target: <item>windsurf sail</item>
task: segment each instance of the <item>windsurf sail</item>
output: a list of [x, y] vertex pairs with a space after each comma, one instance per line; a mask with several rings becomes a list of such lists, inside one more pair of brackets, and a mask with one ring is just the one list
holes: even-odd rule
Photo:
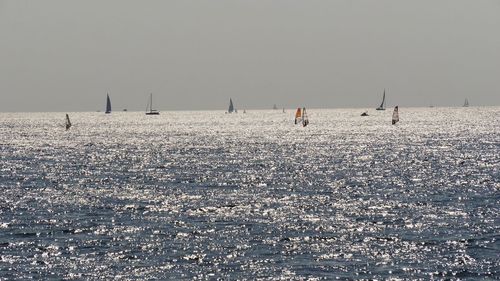
[[395, 106], [392, 117], [392, 123], [393, 125], [397, 123], [398, 121], [399, 123], [399, 119], [398, 106]]
[[307, 126], [309, 123], [308, 117], [306, 111], [306, 109], [305, 106], [302, 110], [302, 123], [303, 127]]
[[66, 130], [69, 130], [72, 125], [70, 121], [69, 115], [67, 113], [66, 116]]
[[236, 111], [234, 107], [232, 99], [230, 97], [230, 102], [228, 110], [228, 114], [229, 113], [237, 112]]
[[464, 107], [468, 107], [469, 105], [468, 99], [466, 98], [464, 102], [463, 108]]
[[302, 116], [302, 112], [301, 108], [297, 108], [297, 110], [295, 116], [295, 124], [296, 124], [301, 120]]

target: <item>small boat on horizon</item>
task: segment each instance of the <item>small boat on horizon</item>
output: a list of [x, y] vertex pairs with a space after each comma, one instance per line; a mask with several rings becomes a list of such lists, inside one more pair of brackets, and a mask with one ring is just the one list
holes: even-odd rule
[[467, 98], [466, 97], [464, 103], [463, 107], [469, 107], [469, 103]]
[[273, 105], [273, 110], [277, 110], [278, 109], [276, 104]]
[[399, 123], [399, 119], [398, 106], [395, 106], [392, 117], [392, 125], [395, 125], [398, 121]]
[[161, 114], [157, 110], [153, 109], [153, 107], [152, 92], [150, 95], [150, 99], [149, 99], [145, 114], [148, 115], [157, 115]]
[[368, 111], [366, 111], [362, 113], [361, 116], [369, 116], [367, 112]]
[[379, 107], [376, 108], [376, 110], [385, 110], [385, 89], [384, 89], [382, 102]]
[[109, 93], [107, 93], [106, 109], [105, 113], [108, 114], [110, 114], [112, 110], [111, 107], [111, 103], [109, 95]]

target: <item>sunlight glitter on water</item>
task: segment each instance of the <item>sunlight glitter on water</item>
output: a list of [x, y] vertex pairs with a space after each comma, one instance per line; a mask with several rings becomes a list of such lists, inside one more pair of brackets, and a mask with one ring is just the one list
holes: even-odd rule
[[304, 128], [293, 124], [292, 111], [252, 111], [236, 114], [213, 111], [199, 112], [163, 112], [158, 116], [146, 116], [141, 112], [97, 113], [70, 113], [74, 127], [65, 132], [63, 113], [0, 113], [0, 185], [1, 189], [0, 228], [1, 266], [0, 278], [127, 279], [277, 279], [338, 278], [366, 279], [493, 278], [499, 274], [499, 219], [500, 107], [471, 108], [400, 108], [400, 124], [390, 125], [391, 112], [371, 112], [369, 117], [360, 117], [361, 109], [309, 110], [310, 125]]

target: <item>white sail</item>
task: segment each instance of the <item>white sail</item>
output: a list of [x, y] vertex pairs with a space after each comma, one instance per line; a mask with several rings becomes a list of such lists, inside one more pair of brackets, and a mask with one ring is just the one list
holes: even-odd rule
[[392, 123], [393, 125], [397, 123], [398, 121], [399, 123], [399, 117], [398, 106], [395, 106], [392, 117]]
[[463, 108], [464, 107], [468, 107], [469, 105], [468, 99], [466, 98], [464, 102]]
[[306, 111], [306, 109], [305, 106], [302, 110], [302, 123], [303, 127], [307, 126], [309, 123], [308, 117]]

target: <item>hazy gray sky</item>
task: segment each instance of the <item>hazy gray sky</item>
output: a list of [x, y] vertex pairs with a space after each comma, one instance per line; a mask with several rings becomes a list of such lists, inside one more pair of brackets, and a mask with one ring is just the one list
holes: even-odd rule
[[500, 0], [215, 0], [160, 0], [136, 1], [114, 0], [46, 0], [42, 1], [0, 0], [0, 111], [92, 111], [104, 109], [106, 92], [110, 92], [114, 109], [145, 110], [149, 92], [154, 92], [155, 106], [161, 110], [186, 109], [225, 109], [231, 96], [239, 109], [270, 108], [275, 102], [279, 106], [294, 107], [302, 105], [310, 107], [375, 107], [379, 105], [383, 89], [387, 87], [388, 105], [398, 104], [402, 106], [461, 105], [467, 96], [472, 105], [500, 105]]

